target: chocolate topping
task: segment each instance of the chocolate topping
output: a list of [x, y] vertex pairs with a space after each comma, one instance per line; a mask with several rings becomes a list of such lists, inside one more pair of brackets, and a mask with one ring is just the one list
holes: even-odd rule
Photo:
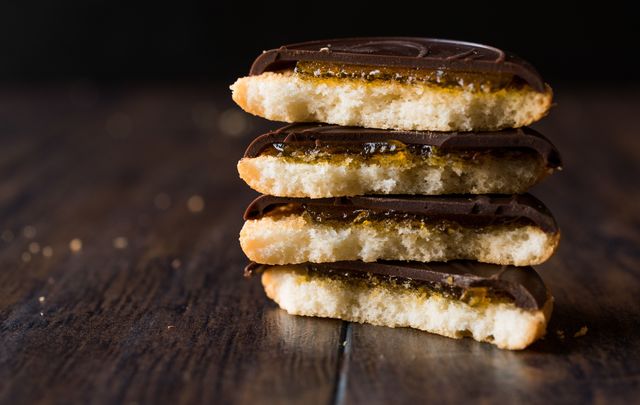
[[[306, 264], [320, 270], [324, 270], [352, 272], [365, 272], [385, 276], [395, 277], [454, 287], [466, 291], [472, 288], [485, 287], [491, 292], [505, 294], [513, 298], [516, 306], [524, 309], [533, 310], [542, 308], [547, 300], [547, 290], [542, 280], [532, 267], [527, 266], [523, 267], [505, 266], [467, 261], [454, 261], [446, 263], [434, 263], [383, 261], [368, 263], [357, 261], [343, 261], [334, 263]], [[273, 266], [259, 264], [251, 262], [245, 269], [245, 275], [248, 276]]]
[[257, 75], [267, 71], [274, 71], [293, 67], [297, 61], [320, 61], [358, 65], [431, 69], [478, 73], [507, 73], [520, 78], [537, 91], [545, 92], [545, 84], [538, 72], [529, 63], [514, 55], [490, 46], [460, 41], [426, 38], [394, 37], [364, 37], [314, 41], [294, 44], [263, 52], [254, 62], [249, 75]]
[[285, 126], [257, 137], [249, 146], [245, 152], [244, 156], [250, 158], [259, 156], [262, 151], [275, 143], [299, 146], [332, 145], [359, 144], [378, 142], [398, 141], [408, 145], [427, 145], [437, 147], [444, 151], [457, 151], [480, 149], [515, 149], [520, 148], [533, 150], [539, 154], [549, 168], [557, 168], [561, 166], [561, 160], [559, 152], [549, 140], [535, 130], [526, 127], [522, 128], [488, 132], [445, 132], [423, 131], [405, 131], [389, 130], [306, 123], [299, 123]]
[[485, 195], [451, 196], [410, 196], [404, 195], [344, 197], [315, 199], [278, 197], [266, 195], [259, 196], [247, 208], [244, 215], [245, 220], [260, 218], [277, 207], [287, 205], [301, 208], [327, 219], [349, 219], [353, 213], [365, 211], [385, 217], [402, 217], [408, 215], [440, 220], [449, 220], [463, 224], [482, 226], [513, 221], [524, 221], [534, 224], [547, 233], [558, 233], [557, 224], [548, 209], [538, 200], [530, 194], [509, 196]]

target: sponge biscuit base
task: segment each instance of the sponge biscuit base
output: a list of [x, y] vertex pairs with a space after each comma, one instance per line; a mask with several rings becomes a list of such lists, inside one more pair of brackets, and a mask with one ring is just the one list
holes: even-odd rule
[[501, 159], [491, 157], [475, 161], [463, 162], [447, 161], [443, 164], [433, 165], [426, 159], [422, 160], [418, 158], [408, 164], [404, 162], [371, 162], [344, 155], [331, 161], [317, 162], [298, 162], [275, 156], [261, 156], [241, 159], [238, 163], [237, 168], [241, 178], [253, 189], [264, 194], [285, 197], [303, 197], [316, 198], [350, 196], [373, 194], [414, 194], [429, 195], [452, 194], [518, 194], [523, 193], [551, 172], [541, 159], [530, 156]]
[[389, 327], [410, 327], [453, 338], [470, 337], [478, 341], [491, 343], [502, 349], [521, 350], [545, 334], [547, 324], [552, 311], [553, 300], [550, 295], [540, 310], [526, 310], [507, 302], [492, 303], [476, 306], [437, 294], [429, 294], [422, 290], [407, 288], [389, 283], [379, 283], [374, 286], [350, 283], [343, 279], [337, 279], [317, 274], [307, 275], [303, 270], [304, 265], [292, 266], [278, 266], [267, 269], [261, 277], [267, 296], [290, 314], [334, 318]]
[[379, 260], [396, 260], [429, 262], [465, 259], [494, 264], [522, 266], [540, 264], [549, 258], [556, 249], [560, 236], [559, 232], [547, 233], [535, 225], [512, 223], [475, 227], [426, 225], [420, 221], [397, 220], [350, 222], [333, 221], [317, 222], [302, 213], [277, 217], [265, 217], [246, 221], [240, 233], [241, 247], [249, 259], [258, 263], [277, 265], [311, 262], [316, 263], [356, 260], [371, 262]]
[[474, 131], [521, 127], [537, 121], [547, 114], [552, 102], [552, 90], [547, 86], [545, 92], [538, 92], [527, 86], [520, 88], [505, 88], [493, 91], [472, 90], [454, 87], [444, 87], [423, 83], [405, 83], [383, 80], [369, 82], [361, 80], [345, 79], [319, 79], [300, 77], [292, 71], [281, 71], [240, 78], [231, 86], [233, 100], [247, 112], [270, 120], [289, 122], [321, 122], [340, 125], [387, 129], [449, 131]]

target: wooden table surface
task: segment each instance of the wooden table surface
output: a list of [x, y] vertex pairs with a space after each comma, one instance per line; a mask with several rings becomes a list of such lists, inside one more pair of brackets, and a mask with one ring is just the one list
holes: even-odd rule
[[[266, 299], [258, 281], [242, 279], [245, 260], [237, 240], [243, 209], [255, 194], [239, 180], [234, 166], [250, 138], [277, 124], [250, 117], [232, 106], [225, 85], [99, 86], [80, 82], [62, 85], [20, 87], [3, 85], [0, 97], [0, 400], [4, 404], [34, 403], [200, 403], [403, 403], [479, 401], [501, 403], [638, 403], [640, 394], [640, 100], [637, 90], [557, 89], [557, 107], [536, 127], [553, 139], [564, 155], [565, 169], [533, 190], [555, 214], [564, 233], [558, 253], [538, 269], [557, 299], [547, 337], [523, 352], [503, 351], [468, 339], [453, 340], [409, 329], [392, 329], [332, 320], [289, 316]], [[589, 329], [585, 336], [573, 337], [584, 325]]]

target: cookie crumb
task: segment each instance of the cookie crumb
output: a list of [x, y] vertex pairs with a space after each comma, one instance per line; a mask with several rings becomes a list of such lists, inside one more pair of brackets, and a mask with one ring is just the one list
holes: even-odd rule
[[2, 240], [8, 243], [14, 240], [14, 235], [12, 231], [7, 229], [2, 232], [1, 236], [0, 236]]
[[23, 228], [23, 234], [25, 238], [30, 239], [34, 238], [36, 236], [37, 232], [36, 228], [35, 227], [31, 225], [28, 225]]
[[40, 251], [40, 245], [36, 242], [31, 242], [28, 248], [30, 253], [35, 254], [39, 253]]
[[218, 127], [221, 132], [225, 135], [232, 136], [238, 136], [242, 134], [249, 129], [249, 123], [244, 113], [234, 108], [224, 111], [218, 118]]
[[114, 238], [113, 243], [113, 247], [116, 249], [124, 249], [128, 246], [128, 242], [127, 238], [121, 236], [119, 237]]
[[41, 317], [45, 315], [44, 314], [43, 312], [40, 312], [40, 315]]
[[42, 250], [42, 255], [47, 258], [53, 257], [52, 256], [53, 254], [53, 250], [51, 246], [45, 246]]
[[40, 296], [38, 299], [38, 300], [40, 303], [44, 303], [46, 299], [45, 296]]
[[582, 326], [574, 335], [574, 339], [575, 338], [581, 337], [586, 335], [588, 331], [588, 327], [585, 325], [586, 326]]
[[167, 328], [169, 330], [175, 328], [175, 325], [168, 325]]
[[82, 249], [82, 243], [81, 239], [77, 238], [75, 238], [70, 241], [69, 246], [70, 250], [74, 253], [77, 253], [81, 251]]
[[205, 203], [203, 197], [199, 195], [193, 195], [188, 199], [187, 204], [188, 210], [193, 213], [198, 213], [203, 211]]

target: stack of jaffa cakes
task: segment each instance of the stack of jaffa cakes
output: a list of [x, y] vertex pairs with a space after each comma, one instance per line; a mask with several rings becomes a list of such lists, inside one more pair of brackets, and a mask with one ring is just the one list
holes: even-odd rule
[[531, 65], [514, 55], [492, 47], [464, 42], [419, 38], [375, 37], [306, 42], [264, 52], [254, 61], [250, 74], [232, 84], [233, 98], [245, 111], [268, 119], [294, 123], [255, 138], [238, 164], [239, 175], [254, 189], [263, 194], [247, 207], [239, 242], [251, 262], [244, 273], [260, 275], [267, 295], [291, 314], [336, 318], [392, 327], [411, 327], [454, 338], [467, 336], [507, 349], [522, 349], [544, 335], [554, 301], [532, 266], [547, 261], [557, 247], [560, 234], [553, 216], [541, 202], [525, 191], [561, 166], [558, 151], [544, 136], [525, 126], [542, 118], [551, 106], [552, 92]]

